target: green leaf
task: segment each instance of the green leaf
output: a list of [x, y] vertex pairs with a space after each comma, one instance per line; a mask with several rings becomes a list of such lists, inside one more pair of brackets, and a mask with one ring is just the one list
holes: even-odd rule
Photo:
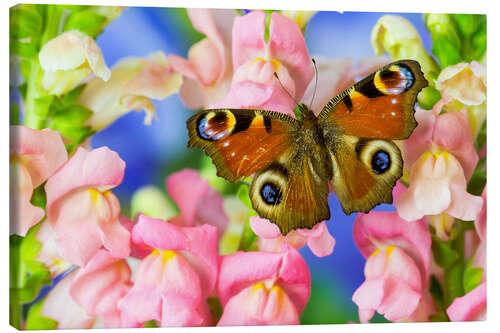
[[[24, 78], [26, 82], [25, 81], [24, 85], [27, 86], [27, 82], [29, 79], [31, 68], [33, 61], [29, 59], [22, 59], [20, 63], [20, 69], [21, 73]], [[25, 99], [26, 95], [24, 93], [23, 99]]]
[[479, 28], [482, 20], [486, 20], [486, 15], [470, 14], [455, 14], [454, 16], [459, 32], [465, 37], [469, 37], [476, 32]]
[[62, 99], [63, 106], [64, 105], [66, 105], [75, 104], [78, 98], [81, 94], [86, 86], [86, 84], [81, 84], [74, 88], [65, 95], [64, 96]]
[[142, 328], [158, 328], [159, 326], [156, 320], [152, 319], [154, 320], [150, 320], [143, 323]]
[[11, 107], [10, 110], [10, 125], [19, 125], [19, 107], [17, 103], [15, 102], [13, 102]]
[[486, 24], [486, 20], [484, 20], [484, 23], [482, 22], [479, 30], [472, 36], [470, 44], [471, 44], [470, 50], [470, 54], [468, 58], [465, 59], [468, 61], [473, 61], [471, 60], [481, 61], [486, 51], [487, 43]]
[[14, 38], [23, 39], [31, 37], [33, 34], [37, 33], [41, 30], [42, 26], [42, 19], [36, 10], [32, 10], [25, 8], [18, 8], [17, 6], [10, 9], [10, 37]]
[[298, 104], [293, 110], [295, 116], [297, 120], [301, 120], [302, 114], [301, 110]]
[[484, 157], [479, 160], [475, 170], [469, 181], [467, 187], [467, 191], [471, 194], [478, 196], [481, 195], [486, 184], [487, 179], [486, 162], [486, 157]]
[[81, 105], [77, 104], [73, 104], [66, 106], [61, 107], [63, 108], [57, 109], [52, 115], [51, 113], [50, 125], [56, 127], [61, 126], [65, 126], [69, 127], [82, 125], [92, 116], [93, 112]]
[[246, 206], [250, 209], [253, 209], [249, 194], [249, 189], [248, 185], [244, 184], [241, 184], [237, 191], [237, 196], [240, 200]]
[[459, 46], [457, 47], [456, 43], [451, 39], [444, 35], [437, 34], [432, 36], [433, 45], [432, 50], [433, 54], [436, 56], [440, 63], [443, 68], [462, 62], [462, 57]]
[[56, 96], [54, 95], [49, 95], [47, 96], [39, 97], [34, 100], [34, 111], [33, 111], [38, 117], [43, 118], [47, 117], [48, 114], [52, 103], [56, 98]]
[[451, 248], [450, 244], [447, 243], [441, 240], [437, 237], [433, 235], [432, 240], [432, 244], [431, 248], [435, 262], [442, 268], [447, 268], [457, 261], [459, 255], [456, 251]]
[[26, 100], [27, 86], [27, 82], [24, 82], [24, 83], [18, 86], [19, 91], [21, 96], [23, 100]]
[[[250, 227], [249, 221], [247, 218], [244, 228], [240, 241], [239, 249], [243, 251], [247, 251], [258, 250], [256, 244], [257, 236]], [[249, 211], [249, 216], [250, 218], [251, 214]]]
[[480, 285], [483, 274], [483, 269], [478, 267], [469, 267], [465, 269], [463, 282], [464, 286], [464, 292], [467, 293], [471, 291]]
[[38, 48], [36, 44], [32, 42], [22, 42], [16, 39], [11, 39], [10, 42], [10, 53], [12, 54], [16, 54], [22, 57], [29, 58], [33, 57], [38, 54]]
[[445, 288], [444, 291], [444, 307], [448, 308], [455, 298], [460, 297], [464, 295], [463, 282], [463, 277], [464, 265], [462, 260], [457, 260], [454, 264], [449, 267], [444, 271], [443, 278]]
[[429, 290], [434, 301], [436, 305], [440, 310], [444, 309], [443, 303], [443, 299], [444, 297], [442, 289], [435, 275], [431, 275], [430, 282]]
[[33, 191], [32, 197], [30, 201], [33, 205], [41, 208], [45, 210], [46, 206], [46, 194], [44, 188], [44, 184], [43, 184], [39, 186]]
[[477, 151], [480, 151], [484, 146], [486, 142], [486, 133], [487, 123], [486, 119], [485, 119], [482, 124], [478, 134], [477, 135], [475, 142], [475, 147]]
[[41, 315], [41, 311], [43, 307], [43, 301], [37, 303], [30, 307], [27, 317], [25, 325], [25, 330], [52, 330], [57, 328], [58, 322], [55, 320]]
[[74, 30], [78, 30], [84, 33], [93, 38], [96, 38], [101, 32], [104, 27], [107, 18], [93, 11], [86, 10], [84, 11], [80, 11], [70, 14], [65, 23], [64, 27], [64, 31]]
[[223, 312], [223, 308], [221, 303], [218, 297], [208, 297], [206, 301], [214, 319], [214, 323], [216, 324], [219, 320], [221, 317]]

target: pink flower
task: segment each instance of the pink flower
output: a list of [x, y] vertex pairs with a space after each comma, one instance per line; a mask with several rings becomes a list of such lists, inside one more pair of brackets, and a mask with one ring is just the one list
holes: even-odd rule
[[84, 329], [93, 327], [96, 320], [96, 316], [91, 316], [86, 313], [85, 309], [78, 305], [72, 298], [69, 292], [73, 280], [77, 273], [76, 271], [73, 271], [56, 284], [56, 285], [48, 294], [42, 302], [41, 306], [40, 315], [57, 321], [57, 329]]
[[449, 100], [457, 100], [466, 105], [479, 105], [486, 101], [486, 66], [474, 61], [470, 63], [461, 63], [444, 68], [441, 72], [436, 82], [436, 88], [439, 89], [444, 97]]
[[483, 192], [481, 196], [483, 200], [483, 205], [479, 215], [476, 219], [475, 222], [475, 228], [478, 235], [483, 242], [486, 242], [486, 230], [487, 230], [486, 226], [487, 220], [486, 221], [487, 215], [487, 186], [485, 186], [483, 190]]
[[466, 191], [467, 183], [463, 170], [459, 162], [454, 156], [447, 152], [440, 153], [435, 156], [429, 152], [425, 152], [412, 167], [410, 174], [410, 186], [406, 192], [396, 201], [395, 205], [400, 216], [408, 221], [413, 221], [421, 218], [425, 215], [436, 215], [445, 212], [454, 217], [464, 220], [474, 220], [480, 212], [483, 202], [482, 198], [470, 194]]
[[474, 289], [462, 297], [456, 298], [446, 311], [451, 321], [473, 321], [486, 320], [486, 281], [479, 286]]
[[147, 320], [157, 320], [161, 322], [161, 326], [204, 326], [211, 323], [211, 316], [205, 300], [212, 293], [215, 288], [218, 270], [217, 241], [217, 231], [215, 227], [208, 225], [193, 227], [180, 227], [162, 220], [140, 215], [138, 221], [132, 229], [132, 240], [134, 244], [150, 247], [152, 251], [140, 264], [134, 275], [134, 285], [119, 305], [123, 327], [138, 327]]
[[47, 195], [47, 211], [48, 219], [57, 235], [56, 241], [63, 259], [82, 267], [86, 265], [97, 253], [102, 246], [111, 252], [112, 256], [116, 258], [125, 258], [130, 252], [130, 234], [118, 221], [120, 206], [117, 197], [109, 190], [121, 183], [124, 173], [125, 164], [117, 154], [105, 147], [89, 151], [81, 147], [47, 182], [45, 188]]
[[294, 248], [284, 245], [282, 253], [254, 252], [238, 252], [222, 257], [218, 285], [218, 292], [224, 311], [217, 326], [246, 325], [276, 325], [299, 324], [299, 315], [307, 303], [310, 295], [310, 275], [306, 263]]
[[418, 125], [408, 139], [403, 142], [405, 150], [405, 154], [409, 165], [413, 165], [424, 152], [431, 152], [434, 154], [444, 151], [451, 153], [460, 163], [464, 170], [465, 178], [470, 179], [478, 161], [478, 157], [470, 130], [467, 117], [462, 112], [451, 112], [440, 114], [443, 105], [436, 105], [433, 110], [427, 111], [417, 107], [415, 114]]
[[282, 235], [277, 225], [270, 222], [266, 219], [261, 218], [257, 216], [250, 217], [250, 225], [252, 229], [259, 237], [258, 244], [260, 250], [268, 252], [280, 252], [282, 242], [288, 243], [295, 248], [299, 249], [307, 244], [313, 253], [319, 257], [329, 256], [333, 251], [335, 244], [335, 240], [329, 233], [325, 222], [318, 223], [311, 229], [299, 229], [291, 231], [285, 236]]
[[10, 126], [10, 173], [11, 177], [10, 196], [10, 207], [11, 211], [10, 218], [10, 226], [11, 232], [25, 237], [28, 230], [42, 219], [45, 213], [43, 209], [32, 205], [30, 202], [32, 195], [34, 189], [39, 186], [61, 166], [67, 159], [67, 153], [61, 137], [58, 132], [49, 129], [37, 130], [22, 126]]
[[209, 185], [208, 181], [201, 178], [198, 171], [190, 169], [184, 169], [180, 171], [172, 174], [166, 178], [166, 185], [167, 191], [170, 196], [178, 206], [181, 214], [169, 222], [182, 226], [191, 226], [209, 224], [216, 226], [220, 237], [223, 233], [229, 221], [227, 216], [224, 211], [222, 198], [218, 192]]
[[423, 219], [412, 223], [408, 223], [400, 218], [395, 212], [372, 212], [368, 214], [359, 214], [356, 218], [353, 230], [355, 243], [367, 261], [365, 267], [365, 281], [355, 292], [352, 299], [359, 307], [360, 322], [368, 322], [376, 311], [385, 316], [388, 320], [396, 321], [411, 317], [418, 308], [425, 288], [429, 280], [429, 271], [431, 239], [430, 234]]
[[358, 79], [370, 74], [380, 68], [389, 63], [390, 59], [386, 57], [380, 57], [364, 58], [356, 65], [352, 59], [334, 59], [321, 56], [313, 56], [316, 62], [318, 73], [318, 82], [317, 87], [314, 79], [310, 81], [304, 94], [301, 101], [307, 105], [311, 102], [314, 91], [316, 88], [316, 94], [312, 105], [309, 105], [317, 116], [324, 106], [335, 96], [354, 83]]
[[234, 22], [232, 40], [233, 67], [235, 71], [229, 93], [224, 99], [216, 103], [217, 106], [254, 108], [268, 109], [293, 115], [295, 103], [285, 92], [273, 74], [277, 73], [285, 89], [298, 100], [302, 97], [313, 75], [312, 65], [301, 30], [294, 21], [274, 11], [271, 15], [269, 26], [269, 41], [265, 41], [266, 19], [266, 13], [262, 11], [255, 11], [243, 16], [237, 17]]
[[95, 257], [92, 258], [85, 267], [79, 269], [76, 275], [72, 280], [69, 292], [74, 301], [85, 309], [90, 316], [98, 316], [102, 317], [106, 327], [115, 328], [120, 327], [120, 312], [117, 307], [119, 302], [131, 288], [132, 284], [130, 280], [131, 276], [131, 271], [127, 263], [124, 259], [119, 259], [113, 258], [109, 252], [105, 250], [99, 250]]
[[173, 68], [184, 76], [184, 80], [179, 93], [183, 101], [189, 108], [197, 109], [214, 104], [225, 96], [229, 88], [232, 74], [231, 65], [231, 56], [230, 52], [231, 46], [231, 28], [236, 14], [234, 10], [202, 9], [188, 9], [188, 15], [195, 29], [206, 35], [206, 37], [191, 47], [189, 51], [187, 60], [175, 55], [169, 55]]

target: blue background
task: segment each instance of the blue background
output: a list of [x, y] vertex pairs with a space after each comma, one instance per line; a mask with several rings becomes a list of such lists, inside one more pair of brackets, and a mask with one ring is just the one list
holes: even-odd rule
[[[95, 135], [92, 140], [92, 147], [107, 146], [118, 152], [127, 165], [123, 183], [114, 190], [126, 211], [133, 192], [143, 185], [153, 184], [163, 188], [165, 176], [186, 166], [197, 167], [201, 157], [199, 152], [188, 151], [186, 147], [187, 137], [185, 122], [194, 111], [185, 108], [177, 94], [155, 103], [158, 119], [150, 126], [143, 126], [144, 113], [132, 112], [119, 119], [109, 127]], [[363, 270], [365, 261], [353, 243], [352, 226], [356, 213], [349, 216], [344, 215], [335, 196], [331, 195], [329, 199], [332, 217], [327, 224], [330, 232], [336, 239], [336, 246], [332, 255], [324, 258], [316, 258], [306, 247], [301, 251], [311, 271], [313, 285], [311, 299], [302, 316], [302, 323], [345, 323], [349, 321], [358, 321], [356, 305], [351, 301], [352, 294], [364, 280]], [[192, 28], [184, 9], [135, 7], [125, 9], [120, 17], [109, 25], [97, 40], [107, 64], [111, 67], [123, 57], [132, 56], [144, 57], [160, 49], [166, 54], [174, 54], [186, 57], [190, 46], [203, 37]], [[357, 60], [374, 54], [370, 41], [371, 30], [383, 13], [346, 12], [342, 14], [335, 12], [319, 12], [310, 20], [305, 33], [305, 38], [310, 54], [338, 58], [351, 58]], [[430, 36], [424, 26], [421, 14], [399, 14], [413, 23], [419, 33], [426, 48], [430, 51], [431, 45]], [[393, 206], [381, 205], [376, 210], [393, 210]], [[374, 321], [383, 321], [379, 315]]]

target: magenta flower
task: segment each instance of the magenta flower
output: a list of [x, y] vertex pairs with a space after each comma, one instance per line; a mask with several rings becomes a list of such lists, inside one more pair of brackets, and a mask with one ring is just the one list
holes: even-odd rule
[[355, 243], [363, 255], [367, 259], [365, 267], [365, 281], [355, 292], [352, 299], [359, 307], [360, 322], [368, 322], [376, 311], [385, 316], [388, 320], [395, 321], [411, 317], [416, 310], [422, 311], [419, 307], [425, 287], [428, 283], [429, 275], [431, 237], [423, 219], [412, 223], [408, 223], [400, 218], [395, 212], [372, 212], [368, 214], [360, 213], [356, 218], [354, 225], [353, 232]]
[[425, 215], [437, 215], [444, 212], [454, 217], [464, 220], [474, 220], [482, 207], [482, 198], [466, 193], [467, 181], [473, 172], [478, 160], [478, 156], [475, 150], [466, 117], [461, 112], [451, 112], [439, 115], [440, 107], [435, 108], [431, 111], [425, 111], [417, 108], [416, 117], [419, 124], [409, 139], [404, 142], [405, 150], [408, 163], [411, 167], [410, 174], [410, 185], [407, 191], [395, 202], [399, 215], [407, 221], [413, 221], [421, 218]]
[[222, 198], [218, 192], [209, 185], [208, 181], [201, 178], [198, 171], [190, 169], [185, 169], [172, 174], [166, 178], [166, 185], [167, 191], [170, 196], [178, 206], [181, 214], [173, 219], [169, 222], [182, 226], [193, 226], [206, 224], [210, 224], [216, 226], [221, 237], [229, 221], [227, 216], [224, 211]]
[[50, 129], [36, 130], [22, 126], [10, 126], [10, 173], [11, 177], [10, 196], [10, 207], [11, 211], [10, 218], [10, 228], [11, 232], [24, 237], [30, 228], [41, 220], [45, 214], [43, 209], [32, 205], [30, 202], [32, 195], [34, 189], [39, 186], [61, 166], [67, 159], [67, 153], [61, 137], [59, 133]]
[[207, 297], [214, 291], [216, 283], [218, 270], [217, 239], [217, 230], [214, 226], [206, 225], [195, 227], [182, 227], [160, 220], [141, 215], [132, 230], [132, 243], [144, 246], [149, 246], [151, 250], [150, 254], [141, 262], [134, 275], [134, 284], [132, 288], [119, 305], [123, 327], [140, 327], [142, 323], [153, 319], [159, 321], [162, 326], [202, 326], [209, 325], [212, 321], [206, 301]]
[[473, 321], [486, 320], [486, 297], [487, 293], [486, 288], [486, 281], [465, 295], [461, 297], [456, 298], [446, 311], [451, 321]]
[[116, 258], [125, 258], [130, 252], [130, 234], [118, 221], [120, 206], [117, 197], [109, 190], [121, 183], [124, 173], [125, 164], [117, 154], [105, 147], [89, 151], [81, 147], [47, 182], [45, 188], [47, 195], [47, 211], [48, 219], [57, 235], [56, 241], [62, 258], [81, 267], [86, 265], [97, 253], [103, 245]]
[[298, 252], [293, 248], [284, 244], [282, 253], [254, 252], [238, 252], [222, 257], [218, 285], [218, 292], [224, 311], [217, 326], [246, 325], [276, 325], [299, 324], [299, 315], [307, 303], [310, 295], [310, 275], [307, 265]]
[[175, 55], [169, 55], [170, 60], [173, 68], [184, 76], [184, 80], [179, 93], [183, 101], [189, 108], [196, 109], [209, 106], [220, 100], [226, 95], [230, 85], [232, 75], [231, 62], [231, 28], [236, 14], [234, 10], [200, 9], [187, 9], [188, 15], [195, 29], [206, 35], [206, 37], [191, 47], [189, 51], [187, 60]]
[[127, 263], [124, 259], [119, 259], [113, 258], [109, 252], [105, 250], [99, 250], [95, 257], [92, 258], [85, 267], [79, 268], [77, 274], [72, 280], [69, 292], [74, 301], [86, 310], [87, 314], [91, 316], [100, 316], [103, 320], [106, 327], [113, 328], [120, 327], [120, 312], [118, 309], [118, 303], [130, 289], [132, 285], [130, 280], [131, 276], [131, 271]]
[[215, 106], [254, 108], [268, 109], [289, 114], [293, 116], [294, 102], [285, 92], [272, 73], [277, 73], [284, 87], [295, 99], [300, 100], [313, 76], [313, 68], [302, 33], [296, 22], [276, 12], [272, 12], [269, 27], [269, 41], [265, 41], [266, 19], [266, 13], [259, 11], [255, 11], [243, 16], [237, 17], [234, 22], [232, 38], [232, 49], [234, 74], [229, 93], [223, 100], [217, 102]]
[[266, 219], [261, 218], [257, 216], [250, 217], [250, 225], [253, 231], [259, 236], [258, 244], [260, 251], [273, 252], [281, 252], [281, 243], [285, 242], [297, 249], [299, 249], [307, 244], [311, 251], [318, 257], [322, 257], [330, 255], [333, 251], [335, 244], [335, 239], [330, 235], [325, 222], [318, 223], [311, 229], [299, 229], [291, 231], [285, 236], [282, 235], [277, 225], [270, 222]]

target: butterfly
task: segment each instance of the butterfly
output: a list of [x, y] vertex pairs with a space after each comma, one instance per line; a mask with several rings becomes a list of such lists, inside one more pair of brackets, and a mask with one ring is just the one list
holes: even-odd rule
[[243, 109], [210, 109], [199, 112], [186, 121], [189, 136], [188, 147], [200, 147], [213, 161], [217, 169], [217, 175], [231, 182], [236, 182], [254, 174], [249, 190], [252, 206], [259, 215], [277, 225], [283, 235], [296, 228], [312, 228], [316, 223], [330, 219], [328, 200], [330, 183], [346, 215], [355, 212], [368, 212], [379, 203], [392, 203], [392, 190], [397, 180], [402, 176], [403, 162], [400, 150], [392, 140], [402, 140], [408, 138], [417, 125], [414, 115], [414, 107], [418, 93], [428, 84], [417, 61], [401, 60], [389, 64], [356, 83], [329, 101], [317, 117], [305, 104], [299, 104], [300, 119], [296, 119], [285, 114], [271, 111]]

